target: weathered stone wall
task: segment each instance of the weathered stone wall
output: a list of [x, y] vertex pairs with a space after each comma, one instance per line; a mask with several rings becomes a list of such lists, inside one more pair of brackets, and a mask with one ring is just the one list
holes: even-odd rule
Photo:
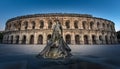
[[37, 15], [32, 15], [24, 16], [13, 18], [7, 21], [5, 31], [3, 42], [5, 43], [20, 44], [46, 44], [47, 40], [48, 38], [49, 40], [51, 33], [52, 35], [52, 29], [55, 23], [54, 22], [55, 18], [57, 17], [63, 28], [63, 37], [65, 41], [69, 44], [74, 44], [72, 45], [81, 44], [113, 44], [117, 43], [116, 33], [115, 32], [114, 23], [112, 21], [100, 18], [93, 17], [89, 15], [73, 14], [47, 14], [45, 15], [39, 14]]

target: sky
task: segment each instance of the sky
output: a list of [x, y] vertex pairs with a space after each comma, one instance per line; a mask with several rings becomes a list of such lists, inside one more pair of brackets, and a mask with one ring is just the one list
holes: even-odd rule
[[6, 21], [11, 18], [18, 16], [26, 15], [31, 14], [48, 13], [69, 13], [86, 14], [90, 14], [94, 16], [94, 17], [98, 17], [110, 20], [114, 22], [115, 23], [115, 27], [116, 31], [119, 31], [120, 29], [120, 23], [119, 25], [120, 21], [120, 0], [0, 0], [0, 31], [4, 30], [5, 28]]

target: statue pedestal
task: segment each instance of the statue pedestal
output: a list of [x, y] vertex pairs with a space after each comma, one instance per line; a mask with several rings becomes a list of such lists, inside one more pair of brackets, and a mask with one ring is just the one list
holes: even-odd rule
[[110, 69], [110, 68], [100, 64], [101, 63], [95, 63], [94, 61], [87, 59], [85, 59], [74, 56], [62, 59], [56, 59], [58, 60], [52, 59], [46, 59], [42, 58], [42, 56], [40, 57], [43, 59], [37, 58], [41, 60], [40, 63], [41, 64], [40, 67], [42, 69]]

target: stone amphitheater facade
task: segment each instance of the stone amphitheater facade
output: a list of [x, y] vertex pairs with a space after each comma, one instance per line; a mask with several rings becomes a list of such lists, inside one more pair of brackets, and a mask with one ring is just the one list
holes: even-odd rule
[[56, 18], [57, 17], [63, 28], [63, 37], [65, 41], [69, 44], [77, 45], [88, 44], [92, 45], [93, 44], [113, 44], [117, 43], [116, 32], [115, 33], [114, 23], [111, 21], [106, 19], [94, 17], [92, 15], [84, 14], [77, 14], [59, 13], [50, 13], [46, 14], [36, 14], [30, 15], [20, 16], [13, 18], [9, 19], [6, 23], [5, 31], [4, 34], [3, 43], [10, 44], [46, 44], [47, 40], [51, 38], [52, 31], [53, 26], [55, 23], [54, 21]]

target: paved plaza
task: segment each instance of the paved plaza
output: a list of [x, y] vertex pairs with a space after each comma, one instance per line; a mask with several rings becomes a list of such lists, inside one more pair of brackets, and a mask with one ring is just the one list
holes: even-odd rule
[[[55, 60], [53, 61], [50, 60], [49, 62], [47, 61], [46, 63], [46, 60], [38, 59], [35, 57], [45, 46], [46, 45], [17, 45], [13, 44], [9, 45], [5, 44], [0, 44], [0, 69], [9, 69], [11, 67], [13, 69], [37, 69], [41, 68], [40, 65], [42, 66], [46, 65], [50, 68], [51, 69], [57, 68], [57, 67], [65, 69], [69, 69], [69, 66], [72, 69], [71, 66], [74, 68], [78, 69], [81, 67], [83, 68], [81, 69], [90, 69], [88, 68], [84, 68], [87, 66], [85, 65], [90, 65], [94, 66], [94, 68], [100, 69], [104, 69], [100, 67], [101, 65], [107, 67], [106, 69], [119, 69], [120, 67], [120, 45], [69, 45], [72, 50], [72, 55], [73, 53], [72, 59], [70, 59], [70, 63], [73, 59], [76, 60], [74, 59], [78, 59], [83, 62], [80, 63], [80, 65], [82, 64], [83, 66], [79, 66], [79, 64], [77, 64], [78, 65], [77, 68], [76, 68], [76, 63], [74, 66], [74, 61], [72, 65], [67, 64], [65, 65], [61, 65], [59, 64], [58, 66], [58, 61], [56, 62]], [[67, 63], [69, 61], [62, 62], [64, 61], [59, 60], [59, 62], [63, 63]], [[53, 65], [48, 66], [47, 63], [52, 63]], [[47, 66], [43, 67], [43, 69], [47, 69], [47, 67], [45, 67]], [[55, 64], [56, 64], [56, 66], [52, 66]]]

